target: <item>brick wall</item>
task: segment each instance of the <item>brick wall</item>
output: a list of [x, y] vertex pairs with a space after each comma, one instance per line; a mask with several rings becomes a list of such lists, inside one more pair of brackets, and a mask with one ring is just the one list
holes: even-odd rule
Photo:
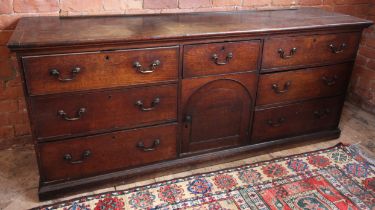
[[[13, 30], [18, 19], [23, 16], [54, 15], [94, 15], [121, 14], [163, 13], [205, 11], [212, 11], [277, 8], [307, 6], [320, 7], [327, 10], [335, 11], [353, 15], [359, 17], [375, 20], [375, 13], [374, 0], [0, 0], [0, 149], [6, 148], [13, 145], [18, 145], [26, 143], [31, 143], [30, 130], [19, 74], [13, 66], [14, 62], [9, 59], [9, 52], [5, 45], [9, 38]], [[375, 30], [373, 28], [366, 30], [361, 45], [352, 80], [349, 90], [349, 100], [370, 111], [375, 112]]]

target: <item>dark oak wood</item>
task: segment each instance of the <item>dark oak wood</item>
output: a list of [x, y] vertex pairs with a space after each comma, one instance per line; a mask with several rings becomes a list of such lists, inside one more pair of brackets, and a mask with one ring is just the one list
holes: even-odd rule
[[[96, 135], [83, 138], [40, 144], [41, 166], [44, 173], [40, 180], [46, 182], [68, 180], [86, 177], [112, 171], [146, 164], [176, 158], [176, 136], [177, 126], [173, 124], [160, 126], [110, 133], [111, 134]], [[90, 155], [84, 158], [85, 151], [90, 151]], [[141, 142], [146, 149], [138, 147]], [[66, 155], [71, 155], [71, 160], [67, 160]], [[159, 141], [159, 144], [155, 145], [155, 141]]]
[[260, 76], [259, 81], [259, 88], [257, 96], [257, 105], [265, 105], [269, 104], [282, 103], [299, 100], [316, 98], [320, 97], [333, 96], [345, 93], [347, 85], [349, 81], [350, 73], [354, 64], [350, 63], [349, 63], [313, 68], [309, 68], [302, 71], [298, 70], [278, 73], [276, 74], [265, 74]]
[[341, 113], [343, 102], [343, 96], [337, 96], [339, 97], [302, 102], [284, 106], [256, 110], [254, 116], [254, 121], [252, 137], [252, 141], [255, 143], [289, 137], [296, 135], [323, 130], [335, 129], [338, 125], [338, 119]]
[[245, 144], [249, 141], [250, 121], [252, 114], [256, 84], [256, 74], [252, 73], [248, 73], [239, 75], [214, 78], [185, 79], [182, 83], [182, 128], [182, 153], [188, 153], [236, 146]]
[[56, 46], [64, 46], [81, 45], [118, 42], [127, 43], [156, 41], [163, 40], [175, 40], [198, 39], [209, 37], [216, 37], [253, 34], [268, 34], [289, 31], [293, 32], [298, 31], [325, 30], [337, 28], [352, 27], [362, 28], [371, 25], [371, 21], [365, 20], [347, 15], [343, 14], [328, 12], [317, 8], [301, 8], [296, 10], [262, 11], [246, 11], [203, 13], [148, 15], [102, 17], [68, 18], [50, 17], [31, 17], [21, 18], [11, 39], [7, 45], [14, 49], [47, 47]]
[[[26, 56], [22, 58], [29, 95], [38, 95], [74, 91], [107, 88], [139, 84], [144, 84], [165, 81], [176, 81], [178, 73], [178, 47], [163, 47], [163, 48], [132, 50], [124, 50], [101, 52], [92, 52], [68, 54], [62, 54], [42, 56]], [[161, 62], [154, 70], [150, 70], [151, 66], [156, 61]], [[54, 70], [60, 71], [60, 76], [55, 76], [50, 73]], [[135, 61], [141, 65], [140, 70], [135, 67]], [[80, 69], [78, 73], [72, 73], [77, 66]], [[70, 81], [61, 81], [57, 78], [66, 79], [73, 79]], [[146, 73], [139, 72], [144, 70], [154, 72]]]
[[183, 77], [185, 78], [219, 74], [252, 71], [256, 70], [259, 56], [260, 46], [260, 41], [229, 42], [208, 44], [190, 45], [184, 46], [183, 69]]
[[[62, 137], [77, 134], [83, 134], [103, 132], [109, 129], [122, 129], [134, 126], [155, 124], [167, 121], [176, 121], [177, 117], [177, 85], [163, 85], [161, 86], [155, 86], [125, 89], [88, 93], [69, 94], [62, 96], [58, 95], [48, 96], [40, 96], [31, 98], [32, 114], [35, 125], [35, 135], [39, 141], [45, 141], [52, 137]], [[79, 115], [79, 109], [86, 109], [83, 113]], [[63, 111], [67, 116], [59, 114], [59, 111]], [[66, 118], [80, 118], [74, 120], [64, 119]]]
[[[282, 70], [300, 66], [303, 65], [329, 63], [334, 63], [354, 60], [357, 51], [361, 33], [355, 32], [353, 33], [332, 34], [322, 35], [292, 36], [265, 39], [263, 54], [262, 67], [263, 72], [279, 68]], [[293, 48], [296, 51], [293, 53]]]
[[372, 25], [371, 21], [312, 8], [303, 8], [292, 10], [268, 11], [243, 11], [206, 13], [64, 18], [52, 17], [21, 18], [8, 44], [17, 57], [24, 86], [40, 173], [39, 195], [41, 199], [51, 198], [80, 188], [113, 181], [119, 181], [144, 174], [211, 160], [216, 160], [242, 153], [250, 154], [270, 146], [299, 140], [306, 143], [318, 138], [329, 139], [338, 137], [340, 133], [338, 126], [344, 97], [363, 28]]

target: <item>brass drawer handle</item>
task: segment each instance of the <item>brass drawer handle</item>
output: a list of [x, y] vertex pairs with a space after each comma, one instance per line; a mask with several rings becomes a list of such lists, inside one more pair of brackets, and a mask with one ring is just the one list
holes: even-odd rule
[[139, 99], [136, 103], [135, 102], [136, 106], [138, 106], [141, 111], [151, 111], [155, 109], [156, 107], [160, 102], [160, 98], [159, 97], [155, 98], [151, 103], [151, 106], [147, 108], [145, 108], [143, 102], [140, 100]]
[[224, 65], [228, 64], [233, 57], [233, 53], [231, 52], [229, 52], [226, 57], [225, 60], [226, 61], [220, 62], [219, 60], [219, 56], [217, 54], [213, 54], [212, 57], [213, 60], [216, 65]]
[[288, 92], [289, 88], [290, 87], [292, 82], [291, 81], [287, 81], [284, 85], [283, 89], [281, 91], [279, 88], [278, 84], [274, 83], [273, 85], [272, 83], [272, 87], [273, 91], [277, 94], [280, 94]]
[[322, 76], [322, 80], [324, 83], [325, 84], [328, 86], [332, 86], [335, 85], [337, 80], [338, 80], [338, 76], [336, 75], [335, 75], [332, 77]]
[[280, 127], [286, 120], [286, 118], [282, 117], [278, 118], [276, 121], [270, 120], [267, 121], [267, 124], [272, 127]]
[[82, 154], [80, 160], [75, 160], [74, 162], [72, 155], [68, 153], [63, 156], [63, 159], [71, 164], [80, 164], [84, 162], [84, 160], [88, 159], [91, 155], [92, 154], [90, 150], [85, 150]]
[[71, 72], [71, 77], [69, 78], [62, 78], [58, 69], [51, 69], [50, 71], [50, 75], [55, 77], [56, 78], [60, 81], [62, 82], [66, 82], [74, 80], [77, 74], [81, 72], [81, 68], [79, 67], [74, 67]]
[[67, 113], [63, 110], [59, 110], [58, 113], [58, 115], [64, 119], [64, 120], [71, 121], [75, 121], [81, 119], [82, 115], [87, 111], [86, 108], [80, 108], [77, 113], [76, 117], [68, 117]]
[[278, 49], [278, 51], [280, 58], [285, 59], [289, 59], [293, 57], [296, 53], [297, 51], [297, 47], [296, 49], [295, 47], [291, 49], [289, 53], [289, 55], [286, 55], [283, 49], [282, 48]]
[[322, 110], [317, 110], [313, 112], [313, 113], [315, 117], [315, 118], [320, 119], [322, 119], [328, 116], [331, 112], [332, 111], [328, 108], [326, 108]]
[[142, 141], [138, 142], [137, 147], [138, 148], [143, 151], [146, 152], [153, 151], [157, 148], [156, 147], [160, 145], [160, 141], [159, 139], [155, 139], [152, 145], [148, 147], [144, 145], [144, 143]]
[[346, 48], [347, 48], [347, 44], [346, 43], [342, 43], [339, 47], [336, 47], [332, 42], [329, 46], [332, 52], [332, 53], [336, 54], [343, 53]]
[[136, 61], [135, 63], [134, 61], [133, 67], [136, 68], [137, 71], [143, 74], [146, 74], [153, 73], [158, 66], [160, 66], [161, 63], [160, 60], [157, 60], [153, 61], [151, 65], [150, 64], [149, 68], [143, 68], [140, 62]]

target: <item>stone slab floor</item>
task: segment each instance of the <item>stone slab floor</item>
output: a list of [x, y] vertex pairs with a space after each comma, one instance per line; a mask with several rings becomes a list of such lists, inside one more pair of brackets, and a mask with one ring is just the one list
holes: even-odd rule
[[148, 175], [134, 179], [115, 185], [105, 186], [95, 189], [83, 189], [79, 194], [71, 195], [58, 199], [39, 203], [37, 195], [38, 179], [39, 179], [37, 169], [36, 160], [32, 146], [23, 147], [0, 151], [0, 209], [5, 209], [14, 210], [25, 209], [73, 198], [79, 196], [94, 194], [109, 191], [125, 189], [137, 186], [141, 186], [155, 182], [175, 178], [222, 169], [223, 168], [232, 167], [275, 158], [288, 155], [301, 153], [316, 150], [333, 146], [340, 142], [348, 144], [357, 144], [371, 155], [375, 154], [375, 116], [365, 112], [350, 104], [346, 103], [344, 107], [342, 119], [339, 126], [342, 130], [342, 134], [339, 139], [324, 141], [314, 141], [289, 145], [280, 146], [261, 151], [232, 158], [198, 165], [189, 166], [171, 171]]

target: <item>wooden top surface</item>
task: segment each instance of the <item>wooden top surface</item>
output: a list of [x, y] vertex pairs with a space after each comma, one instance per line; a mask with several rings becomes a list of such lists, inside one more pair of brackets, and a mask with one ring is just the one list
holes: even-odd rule
[[79, 45], [97, 43], [130, 42], [136, 42], [150, 40], [198, 38], [209, 35], [225, 35], [249, 33], [269, 33], [277, 31], [287, 31], [304, 30], [320, 28], [330, 28], [344, 26], [358, 26], [365, 27], [371, 25], [371, 21], [366, 20], [343, 14], [328, 12], [320, 9], [312, 8], [303, 8], [294, 10], [252, 11], [216, 12], [175, 14], [151, 15], [96, 17], [72, 17], [68, 18], [50, 17], [25, 17], [20, 20], [8, 44], [11, 49], [24, 48], [33, 48], [53, 46]]

